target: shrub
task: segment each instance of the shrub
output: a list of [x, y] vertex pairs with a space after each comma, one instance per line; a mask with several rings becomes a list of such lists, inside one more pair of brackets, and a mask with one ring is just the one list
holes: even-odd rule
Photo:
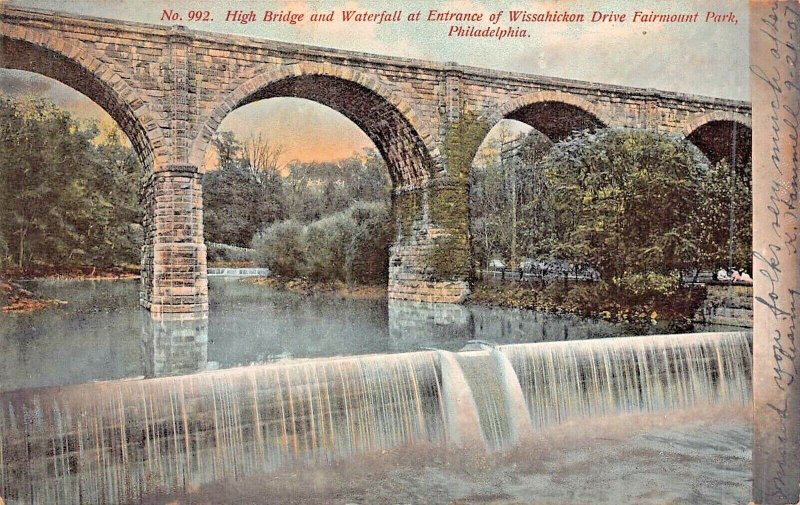
[[675, 295], [680, 287], [680, 275], [677, 271], [669, 274], [661, 274], [654, 272], [649, 272], [645, 273], [640, 273], [626, 274], [621, 277], [614, 278], [612, 282], [622, 296], [629, 299], [636, 300], [652, 300], [669, 299]]
[[286, 221], [271, 225], [255, 236], [253, 244], [259, 263], [270, 268], [277, 275], [283, 277], [295, 277], [304, 276], [315, 282], [336, 282], [373, 284], [385, 282], [388, 262], [388, 247], [392, 236], [387, 205], [380, 203], [363, 203], [357, 202], [347, 209], [312, 222], [304, 226], [295, 221]]
[[305, 254], [304, 231], [301, 224], [293, 220], [287, 220], [270, 225], [253, 237], [252, 246], [256, 251], [256, 258], [260, 265], [269, 267], [278, 277], [297, 277], [302, 275], [303, 259]]

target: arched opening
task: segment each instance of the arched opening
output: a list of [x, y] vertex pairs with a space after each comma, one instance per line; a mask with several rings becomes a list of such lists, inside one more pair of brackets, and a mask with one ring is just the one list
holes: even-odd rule
[[575, 105], [556, 101], [542, 101], [520, 107], [505, 116], [505, 118], [519, 121], [528, 125], [545, 135], [554, 143], [564, 140], [576, 131], [590, 130], [601, 128], [605, 126], [595, 115]]
[[[170, 307], [167, 311], [192, 312], [205, 310], [204, 263], [205, 253], [196, 238], [201, 227], [202, 209], [195, 206], [193, 194], [199, 186], [190, 173], [157, 172], [166, 169], [170, 146], [147, 100], [128, 84], [130, 77], [125, 70], [101, 61], [98, 53], [78, 41], [62, 40], [48, 32], [38, 33], [19, 27], [8, 25], [1, 28], [0, 57], [3, 67], [36, 73], [56, 80], [85, 95], [109, 114], [129, 140], [142, 168], [142, 206], [144, 210], [143, 225], [145, 238], [141, 256], [141, 281], [140, 304], [154, 312]], [[167, 209], [173, 218], [169, 220], [156, 218], [157, 213], [164, 216]], [[175, 198], [178, 192], [185, 193], [186, 198]], [[154, 147], [154, 138], [159, 140], [158, 148]]]
[[730, 163], [733, 156], [735, 156], [737, 165], [742, 166], [750, 160], [752, 147], [752, 132], [750, 127], [737, 121], [729, 120], [712, 120], [696, 128], [687, 135], [687, 139], [700, 149], [713, 165], [725, 159]]
[[[283, 76], [260, 84], [254, 92], [240, 91], [253, 88], [246, 83], [230, 95], [228, 100], [235, 100], [235, 105], [229, 109], [224, 105], [214, 112], [206, 126], [214, 131], [218, 130], [219, 124], [227, 113], [250, 103], [268, 98], [287, 97], [306, 99], [326, 106], [340, 113], [360, 128], [372, 141], [386, 163], [394, 188], [411, 188], [419, 185], [429, 178], [434, 168], [435, 163], [423, 139], [404, 113], [387, 97], [359, 82], [370, 82], [369, 78], [362, 76], [351, 80], [336, 76], [318, 73], [295, 76]], [[204, 151], [210, 139], [201, 138], [196, 147], [198, 151]], [[259, 82], [268, 78], [256, 78]]]
[[[711, 221], [724, 224], [716, 227], [716, 233], [711, 233], [709, 241], [724, 245], [712, 256], [715, 265], [716, 276], [730, 277], [730, 282], [743, 272], [752, 272], [752, 236], [753, 232], [752, 209], [753, 194], [752, 177], [752, 131], [749, 125], [744, 123], [739, 117], [732, 119], [712, 119], [702, 123], [691, 131], [685, 138], [699, 149], [709, 162], [707, 192], [717, 196], [718, 211]], [[727, 297], [725, 303], [733, 303]]]
[[[292, 97], [274, 97], [249, 102], [233, 111], [222, 121], [207, 153], [203, 183], [204, 231], [211, 273], [216, 274], [220, 268], [233, 267], [269, 268], [272, 275], [285, 283], [301, 277], [315, 283], [343, 283], [347, 285], [385, 286], [387, 278], [387, 257], [393, 224], [390, 218], [390, 193], [392, 181], [386, 164], [369, 136], [342, 113], [315, 101]], [[212, 312], [216, 303], [212, 295]]]
[[105, 109], [84, 94], [52, 78], [24, 70], [1, 69], [0, 74], [0, 91], [2, 95], [3, 191], [3, 224], [0, 228], [3, 259], [22, 271], [37, 275], [48, 274], [75, 275], [79, 272], [134, 272], [140, 260], [143, 240], [142, 210], [139, 200], [142, 169], [140, 159], [121, 127]]
[[[24, 70], [0, 69], [0, 230], [0, 284], [20, 285], [30, 292], [16, 301], [20, 311], [32, 311], [19, 319], [3, 313], [0, 328], [1, 353], [8, 357], [9, 375], [0, 381], [5, 388], [89, 381], [101, 376], [113, 378], [137, 373], [141, 356], [139, 336], [139, 281], [127, 278], [110, 282], [81, 282], [83, 277], [131, 277], [138, 274], [144, 236], [142, 224], [143, 208], [139, 200], [142, 168], [137, 154], [115, 120], [88, 96], [52, 78]], [[55, 300], [67, 302], [36, 311], [37, 304]], [[62, 280], [39, 279], [56, 275]], [[49, 367], [45, 364], [59, 362], [59, 367]]]
[[595, 130], [606, 126], [594, 113], [578, 105], [557, 100], [546, 94], [534, 98], [533, 102], [511, 103], [500, 109], [505, 116], [493, 126], [479, 147], [471, 168], [470, 203], [470, 233], [472, 241], [473, 268], [478, 279], [499, 275], [505, 277], [505, 271], [516, 270], [523, 264], [535, 263], [548, 254], [543, 239], [550, 224], [544, 206], [546, 187], [542, 171], [537, 168], [537, 163], [549, 152], [553, 145], [579, 132]]
[[[0, 34], [0, 67], [5, 68], [27, 71], [54, 79], [86, 96], [104, 110], [118, 125], [130, 141], [144, 169], [151, 170], [153, 161], [153, 150], [141, 119], [135, 111], [143, 107], [143, 102], [132, 92], [127, 100], [121, 96], [120, 90], [128, 87], [117, 78], [116, 85], [111, 84], [113, 77], [117, 77], [114, 72], [97, 65], [99, 70], [107, 79], [90, 70], [87, 66], [65, 55], [68, 49], [80, 49], [71, 47], [70, 43], [61, 43], [65, 50], [61, 52], [48, 48], [49, 40], [42, 44], [37, 44]], [[91, 62], [92, 56], [86, 56], [83, 62]], [[154, 122], [151, 127], [156, 128]]]

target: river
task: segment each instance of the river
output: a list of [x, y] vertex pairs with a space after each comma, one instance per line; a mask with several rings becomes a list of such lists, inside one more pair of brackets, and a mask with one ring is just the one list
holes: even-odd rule
[[223, 278], [211, 279], [209, 319], [172, 322], [155, 321], [138, 306], [138, 281], [36, 281], [32, 287], [44, 295], [70, 303], [38, 312], [0, 315], [0, 351], [6, 366], [0, 368], [0, 495], [10, 504], [147, 503], [273, 503], [277, 504], [410, 503], [418, 504], [621, 503], [746, 503], [749, 498], [751, 423], [751, 337], [733, 328], [696, 327], [697, 334], [665, 335], [657, 324], [646, 329], [596, 320], [512, 309], [391, 302], [326, 295], [307, 296]]
[[[424, 348], [458, 351], [473, 340], [502, 344], [597, 338], [643, 334], [642, 327], [584, 318], [514, 309], [345, 298], [331, 294], [309, 296], [247, 283], [234, 278], [210, 278], [209, 283], [209, 320], [180, 339], [159, 339], [147, 315], [138, 305], [138, 280], [74, 281], [41, 280], [29, 283], [29, 287], [46, 296], [69, 303], [40, 311], [0, 315], [0, 352], [6, 366], [0, 368], [0, 391], [146, 376], [160, 376], [288, 359], [415, 351]], [[696, 324], [695, 331], [729, 331], [737, 328]], [[668, 332], [663, 326], [653, 325], [643, 331], [651, 334]], [[194, 338], [192, 352], [185, 352], [187, 341]]]

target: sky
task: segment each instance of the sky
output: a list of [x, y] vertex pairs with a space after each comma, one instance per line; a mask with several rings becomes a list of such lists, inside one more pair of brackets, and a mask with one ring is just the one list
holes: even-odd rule
[[[8, 4], [163, 25], [182, 24], [194, 29], [381, 54], [440, 61], [526, 73], [743, 100], [749, 99], [748, 53], [748, 10], [746, 1], [706, 0], [665, 2], [660, 0], [623, 1], [452, 0], [436, 1], [408, 0], [288, 0], [284, 1], [126, 0], [7, 0]], [[341, 114], [313, 102], [289, 98], [274, 98], [245, 106], [230, 114], [219, 128], [232, 130], [241, 138], [260, 132], [283, 147], [283, 160], [318, 161], [338, 159], [372, 145], [367, 136]], [[337, 20], [341, 10], [403, 11], [403, 16], [421, 9], [423, 18], [429, 10], [492, 13], [503, 10], [502, 26], [522, 25], [530, 31], [530, 37], [503, 40], [447, 37], [450, 23], [415, 22], [350, 24], [339, 21], [328, 23], [237, 23], [224, 21], [228, 9], [244, 11], [255, 10], [260, 20], [265, 10], [301, 13], [336, 11]], [[0, 70], [0, 93], [45, 96], [84, 119], [96, 119], [107, 123], [112, 120], [87, 98], [53, 80], [18, 71]], [[699, 23], [587, 23], [510, 23], [507, 12], [516, 9], [540, 13], [548, 11], [583, 13], [590, 17], [594, 11], [632, 16], [634, 11], [669, 13], [700, 12]], [[210, 10], [213, 22], [161, 21], [163, 9], [172, 9], [187, 18], [189, 10]], [[738, 23], [705, 23], [706, 12], [734, 13]]]

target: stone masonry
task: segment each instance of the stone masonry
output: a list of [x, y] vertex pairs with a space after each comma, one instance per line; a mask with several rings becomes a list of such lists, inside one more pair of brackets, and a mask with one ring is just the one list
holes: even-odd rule
[[[0, 11], [0, 66], [34, 72], [56, 79], [91, 98], [115, 119], [131, 141], [143, 165], [146, 242], [142, 262], [142, 304], [155, 313], [195, 313], [208, 311], [207, 288], [202, 219], [201, 167], [205, 152], [220, 123], [232, 110], [254, 101], [279, 96], [306, 98], [330, 107], [347, 116], [372, 139], [388, 166], [393, 184], [397, 239], [391, 250], [389, 292], [392, 299], [440, 302], [461, 302], [469, 292], [468, 174], [471, 157], [490, 128], [505, 117], [524, 121], [557, 141], [576, 128], [614, 126], [653, 129], [683, 134], [703, 149], [711, 145], [702, 139], [704, 130], [722, 139], [735, 123], [741, 132], [750, 132], [749, 103], [643, 89], [591, 83], [439, 63], [290, 44], [256, 38], [192, 31], [180, 26], [165, 27], [4, 6]], [[724, 146], [710, 156], [726, 153]]]

